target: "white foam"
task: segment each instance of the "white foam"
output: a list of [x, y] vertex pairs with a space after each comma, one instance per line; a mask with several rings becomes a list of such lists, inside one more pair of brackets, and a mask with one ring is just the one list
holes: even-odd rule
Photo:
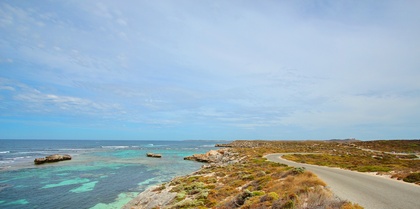
[[91, 150], [95, 150], [92, 148], [87, 148], [85, 149], [81, 148], [77, 149], [73, 148], [61, 148], [63, 149], [58, 149], [56, 150], [63, 151], [78, 151]]
[[215, 145], [213, 144], [209, 145], [203, 145], [199, 147], [215, 147]]
[[102, 148], [107, 149], [125, 149], [130, 147], [128, 146], [101, 146]]

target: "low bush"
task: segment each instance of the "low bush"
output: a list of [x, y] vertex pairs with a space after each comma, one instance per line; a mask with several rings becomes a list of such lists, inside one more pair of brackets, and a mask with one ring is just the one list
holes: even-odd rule
[[407, 176], [404, 179], [403, 177], [403, 181], [407, 182], [412, 183], [420, 184], [420, 172], [415, 172], [417, 173], [412, 173]]
[[[171, 191], [178, 193], [170, 208], [242, 208], [246, 209], [263, 208], [309, 208], [307, 207], [302, 207], [306, 196], [310, 191], [313, 198], [315, 193], [321, 193], [330, 194], [330, 191], [324, 188], [325, 184], [312, 173], [308, 171], [303, 167], [295, 168], [267, 161], [266, 159], [261, 157], [265, 154], [279, 152], [275, 149], [271, 148], [235, 148], [235, 152], [239, 153], [240, 163], [232, 164], [224, 166], [209, 166], [204, 168], [190, 176], [178, 178], [172, 181], [171, 186], [173, 186]], [[329, 207], [332, 208], [338, 208], [345, 203], [337, 203], [338, 207]], [[325, 205], [317, 205], [315, 208], [322, 207]]]

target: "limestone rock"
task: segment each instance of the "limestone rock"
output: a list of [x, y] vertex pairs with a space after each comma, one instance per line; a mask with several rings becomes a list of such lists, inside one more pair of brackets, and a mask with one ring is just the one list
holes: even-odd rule
[[236, 153], [231, 153], [229, 149], [222, 149], [218, 150], [211, 150], [204, 154], [195, 154], [191, 156], [185, 157], [184, 160], [190, 160], [207, 163], [216, 163], [214, 164], [221, 163], [227, 163], [236, 158], [234, 157], [232, 157], [236, 155]]
[[55, 155], [50, 155], [44, 158], [36, 158], [34, 161], [35, 164], [41, 164], [45, 163], [56, 162], [68, 160], [71, 160], [72, 158], [71, 156], [66, 154], [65, 155], [53, 154]]
[[147, 209], [160, 208], [164, 208], [164, 206], [169, 204], [176, 196], [177, 192], [171, 192], [173, 186], [170, 186], [170, 182], [165, 185], [165, 189], [157, 191], [155, 190], [160, 186], [154, 186], [147, 189], [143, 192], [139, 194], [139, 195], [124, 206], [123, 205], [122, 209]]
[[157, 158], [161, 158], [163, 156], [161, 154], [149, 153], [147, 153], [146, 156], [149, 157]]

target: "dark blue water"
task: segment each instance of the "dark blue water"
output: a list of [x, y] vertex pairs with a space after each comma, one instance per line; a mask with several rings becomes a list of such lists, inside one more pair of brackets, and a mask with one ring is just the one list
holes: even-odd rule
[[[198, 153], [203, 153], [214, 148], [214, 144], [221, 142], [216, 141], [99, 141], [88, 140], [84, 141], [70, 140], [0, 140], [0, 208], [119, 208], [149, 186], [158, 184], [169, 180], [176, 176], [185, 175], [199, 169], [202, 164], [183, 160], [183, 157]], [[33, 160], [38, 157], [44, 157], [51, 154], [72, 154], [73, 160], [41, 165], [34, 165]], [[162, 159], [145, 157], [148, 152], [158, 153], [163, 155]]]

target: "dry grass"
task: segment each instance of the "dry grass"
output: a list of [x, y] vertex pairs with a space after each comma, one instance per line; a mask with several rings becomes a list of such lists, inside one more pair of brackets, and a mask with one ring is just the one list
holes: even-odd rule
[[356, 205], [336, 199], [329, 190], [325, 188], [325, 183], [312, 173], [302, 168], [294, 168], [284, 165], [266, 161], [262, 156], [268, 152], [274, 151], [266, 148], [257, 148], [253, 149], [245, 148], [237, 148], [233, 150], [238, 153], [240, 158], [244, 157], [240, 163], [223, 166], [215, 166], [204, 168], [190, 176], [178, 178], [172, 181], [173, 191], [179, 193], [169, 208], [276, 208], [315, 208], [311, 206], [323, 208], [341, 208], [349, 205], [356, 208]]
[[420, 175], [420, 161], [416, 155], [420, 155], [420, 140], [380, 140], [376, 141], [344, 141], [340, 142], [334, 141], [235, 141], [230, 144], [234, 147], [248, 147], [256, 152], [258, 146], [259, 156], [270, 153], [276, 153], [298, 152], [307, 153], [320, 153], [311, 155], [295, 155], [283, 156], [287, 159], [298, 162], [326, 166], [337, 167], [364, 172], [377, 172], [384, 175], [389, 175], [397, 179], [420, 184], [420, 179], [416, 176]]
[[357, 142], [353, 143], [360, 147], [367, 149], [377, 150], [387, 152], [409, 153], [420, 153], [420, 140], [377, 140], [373, 141], [369, 141]]

